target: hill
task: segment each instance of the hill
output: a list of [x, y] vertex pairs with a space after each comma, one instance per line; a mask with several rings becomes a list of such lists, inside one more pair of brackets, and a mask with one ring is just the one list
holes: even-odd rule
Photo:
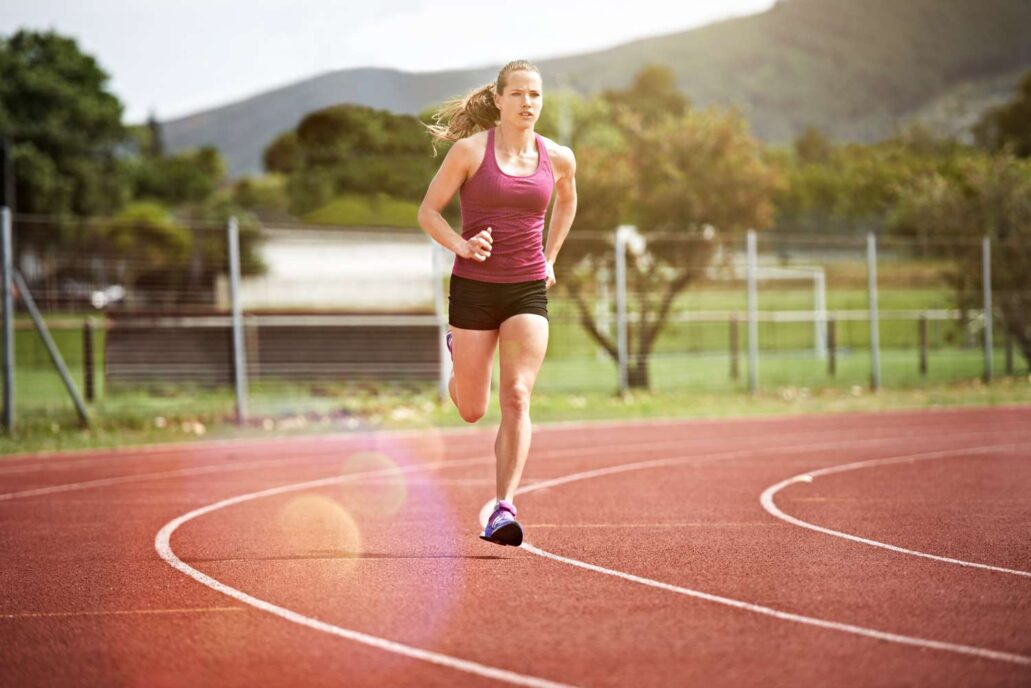
[[[584, 94], [625, 86], [640, 68], [651, 63], [667, 63], [677, 75], [678, 84], [696, 105], [738, 106], [760, 138], [770, 142], [790, 141], [808, 125], [817, 126], [838, 141], [873, 141], [890, 135], [899, 124], [923, 118], [950, 134], [977, 116], [970, 110], [999, 100], [1023, 70], [1031, 69], [1031, 44], [1026, 35], [1031, 23], [1031, 0], [783, 0], [766, 12], [677, 33], [637, 41], [593, 53], [539, 61], [548, 88], [560, 82]], [[306, 113], [344, 101], [411, 114], [493, 79], [498, 65], [477, 69], [415, 74], [383, 69], [350, 69], [329, 73], [218, 108], [163, 123], [170, 151], [212, 142], [224, 153], [234, 175], [260, 171], [262, 149], [279, 133], [294, 126]], [[959, 96], [964, 104], [959, 119], [949, 117], [949, 106]]]

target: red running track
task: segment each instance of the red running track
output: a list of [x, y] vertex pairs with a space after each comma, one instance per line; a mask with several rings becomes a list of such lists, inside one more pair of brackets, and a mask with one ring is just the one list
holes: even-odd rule
[[375, 686], [410, 685], [757, 686], [840, 685], [1031, 686], [1031, 407], [735, 420], [540, 426], [517, 503], [530, 546], [504, 549], [478, 540], [478, 512], [494, 491], [491, 429], [210, 443], [3, 459], [0, 466], [0, 686], [109, 685], [140, 686], [232, 685]]

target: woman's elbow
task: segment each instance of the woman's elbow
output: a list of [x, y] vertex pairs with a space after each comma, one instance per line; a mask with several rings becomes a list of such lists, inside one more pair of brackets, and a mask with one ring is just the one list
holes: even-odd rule
[[439, 212], [424, 203], [419, 206], [417, 216], [417, 220], [419, 224], [424, 230], [428, 230], [434, 216], [439, 216]]

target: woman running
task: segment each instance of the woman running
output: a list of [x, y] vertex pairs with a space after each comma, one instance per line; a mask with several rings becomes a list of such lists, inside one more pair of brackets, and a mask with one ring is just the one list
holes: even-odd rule
[[[495, 81], [446, 106], [436, 116], [437, 125], [429, 127], [435, 143], [454, 142], [430, 184], [419, 211], [419, 224], [434, 240], [456, 254], [450, 286], [448, 344], [454, 364], [449, 386], [450, 396], [465, 422], [477, 422], [487, 411], [495, 349], [500, 350], [500, 426], [495, 443], [497, 503], [481, 537], [497, 544], [520, 546], [523, 536], [513, 501], [529, 451], [531, 437], [530, 398], [548, 343], [547, 289], [555, 283], [554, 264], [576, 212], [575, 159], [571, 150], [535, 133], [543, 102], [542, 79], [538, 68], [525, 60], [505, 64]], [[462, 234], [455, 233], [441, 213], [457, 192], [461, 198]], [[544, 218], [554, 190], [557, 194], [545, 246], [543, 242]]]

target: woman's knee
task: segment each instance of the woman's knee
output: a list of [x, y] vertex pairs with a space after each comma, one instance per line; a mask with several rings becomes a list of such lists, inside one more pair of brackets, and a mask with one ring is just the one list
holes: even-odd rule
[[528, 413], [530, 406], [530, 389], [524, 382], [516, 382], [505, 386], [500, 391], [500, 404], [502, 413], [521, 414]]
[[481, 419], [486, 414], [486, 404], [464, 404], [458, 403], [459, 416], [467, 423], [474, 423]]

